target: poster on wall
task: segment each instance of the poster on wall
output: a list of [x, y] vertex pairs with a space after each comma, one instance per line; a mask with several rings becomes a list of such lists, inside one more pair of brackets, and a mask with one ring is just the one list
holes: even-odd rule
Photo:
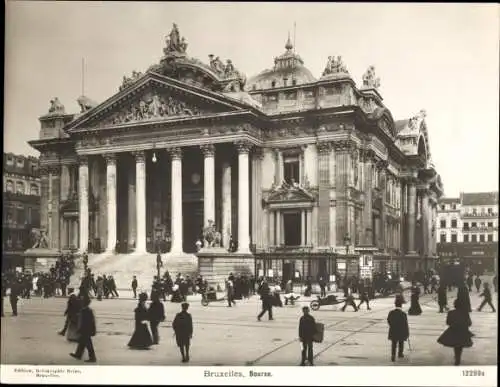
[[259, 269], [258, 271], [258, 275], [259, 277], [263, 277], [264, 275], [264, 271], [263, 269]]
[[273, 277], [273, 269], [268, 269], [268, 277]]
[[344, 262], [338, 262], [337, 266], [339, 270], [346, 270], [346, 263]]

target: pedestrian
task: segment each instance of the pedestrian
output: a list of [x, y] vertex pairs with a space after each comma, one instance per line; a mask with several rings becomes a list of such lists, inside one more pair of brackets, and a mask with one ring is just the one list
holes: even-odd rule
[[134, 275], [131, 283], [131, 287], [133, 291], [134, 297], [134, 299], [137, 298], [137, 290], [138, 284], [136, 276]]
[[472, 273], [469, 273], [469, 274], [466, 281], [469, 293], [470, 292], [472, 292], [473, 281], [473, 277]]
[[387, 320], [389, 327], [388, 338], [391, 342], [391, 361], [394, 362], [396, 355], [396, 346], [398, 350], [398, 358], [404, 358], [404, 342], [409, 339], [409, 328], [408, 321], [406, 313], [402, 309], [402, 297], [396, 297], [395, 302], [395, 309], [389, 312]]
[[128, 345], [131, 349], [142, 349], [140, 350], [148, 349], [152, 344], [153, 346], [153, 341], [148, 329], [147, 325], [148, 321], [148, 312], [145, 306], [145, 301], [146, 303], [148, 297], [146, 293], [140, 293], [139, 296], [139, 301], [137, 306], [134, 311], [135, 317], [135, 329], [131, 338]]
[[358, 307], [356, 305], [354, 301], [354, 297], [351, 292], [351, 294], [348, 294], [348, 295], [345, 300], [344, 304], [341, 310], [342, 310], [344, 313], [347, 306], [352, 306], [356, 312], [358, 311]]
[[497, 293], [498, 288], [497, 275], [495, 275], [492, 280], [494, 288], [494, 292]]
[[77, 294], [71, 293], [68, 299], [66, 308], [64, 313], [65, 319], [65, 323], [62, 330], [57, 333], [63, 337], [69, 329], [70, 323], [72, 326], [72, 331], [73, 331], [71, 335], [68, 334], [68, 341], [78, 341], [73, 339], [74, 335], [74, 332], [76, 332], [78, 327], [79, 314], [81, 307], [80, 301], [76, 295]]
[[471, 339], [474, 335], [469, 330], [469, 328], [472, 324], [469, 314], [464, 309], [460, 307], [460, 303], [457, 298], [454, 302], [455, 309], [448, 311], [446, 323], [449, 327], [443, 332], [436, 341], [444, 346], [454, 348], [455, 366], [460, 365], [463, 348], [470, 348], [473, 344]]
[[258, 321], [260, 321], [262, 317], [265, 313], [267, 310], [268, 314], [269, 320], [273, 320], [272, 309], [272, 301], [273, 303], [272, 297], [269, 286], [266, 280], [264, 280], [259, 290], [260, 294], [260, 298], [262, 302], [262, 310], [258, 316], [257, 317]]
[[119, 294], [118, 294], [115, 280], [113, 276], [110, 276], [108, 277], [109, 281], [110, 291], [112, 295], [113, 299], [115, 297], [119, 298]]
[[95, 293], [98, 301], [102, 301], [103, 293], [104, 295], [104, 281], [102, 277], [100, 276], [98, 276], [98, 277], [95, 283], [96, 283], [96, 289]]
[[422, 314], [422, 310], [419, 303], [420, 289], [416, 284], [414, 281], [411, 291], [410, 307], [408, 311], [408, 315], [418, 315]]
[[162, 258], [160, 253], [158, 253], [156, 258], [157, 264], [157, 268], [163, 267], [163, 265]]
[[360, 301], [359, 305], [357, 306], [358, 310], [362, 304], [365, 303], [367, 304], [367, 310], [371, 310], [369, 303], [369, 299], [368, 294], [366, 287], [362, 286], [364, 287], [360, 288], [360, 293], [359, 297]]
[[228, 307], [232, 307], [232, 304], [236, 305], [236, 303], [234, 299], [235, 295], [235, 291], [233, 283], [233, 281], [229, 280], [228, 280], [226, 284], [227, 290], [226, 288], [227, 295]]
[[440, 283], [437, 293], [438, 295], [438, 299], [439, 313], [443, 313], [444, 310], [448, 310], [447, 301], [447, 291], [446, 287], [444, 283]]
[[175, 333], [177, 346], [179, 347], [181, 354], [183, 363], [189, 362], [190, 358], [189, 354], [190, 342], [192, 338], [193, 334], [193, 324], [191, 315], [187, 311], [190, 305], [184, 301], [181, 305], [181, 312], [177, 313], [172, 323], [172, 326]]
[[299, 338], [302, 344], [302, 350], [301, 354], [302, 358], [300, 365], [305, 367], [306, 358], [310, 365], [313, 366], [313, 338], [316, 333], [316, 323], [314, 317], [309, 314], [309, 307], [305, 306], [302, 309], [304, 315], [300, 318], [299, 325]]
[[159, 344], [159, 336], [158, 329], [159, 323], [165, 321], [165, 315], [164, 306], [160, 299], [158, 292], [153, 292], [151, 295], [152, 302], [151, 303], [148, 310], [148, 316], [150, 323], [151, 331], [153, 339], [153, 344]]
[[468, 313], [472, 312], [471, 306], [470, 297], [467, 287], [464, 283], [458, 285], [457, 296], [458, 308], [462, 308]]
[[322, 276], [319, 280], [320, 292], [320, 297], [326, 297], [326, 283]]
[[4, 274], [2, 272], [1, 277], [1, 291], [0, 295], [1, 301], [1, 317], [4, 317], [4, 298], [6, 295], [7, 284], [7, 280]]
[[474, 281], [475, 286], [478, 293], [479, 293], [481, 286], [482, 281], [479, 275], [476, 275], [476, 277]]
[[89, 306], [91, 302], [90, 298], [86, 294], [83, 298], [83, 307], [80, 313], [78, 328], [79, 339], [77, 348], [75, 352], [69, 355], [79, 360], [82, 358], [83, 353], [86, 348], [89, 356], [89, 359], [84, 362], [96, 363], [96, 357], [95, 352], [92, 341], [92, 337], [96, 335], [96, 325], [95, 318], [94, 314], [92, 310]]
[[22, 279], [19, 278], [18, 280], [13, 279], [10, 289], [10, 294], [9, 298], [12, 310], [13, 316], [17, 316], [18, 314], [17, 306], [19, 298], [20, 293], [21, 295], [22, 288], [21, 290], [21, 285]]
[[489, 287], [489, 283], [484, 283], [483, 286], [483, 292], [479, 295], [484, 298], [482, 302], [477, 310], [480, 312], [485, 305], [487, 304], [492, 308], [492, 312], [496, 312], [496, 310], [492, 302], [492, 298], [491, 291]]

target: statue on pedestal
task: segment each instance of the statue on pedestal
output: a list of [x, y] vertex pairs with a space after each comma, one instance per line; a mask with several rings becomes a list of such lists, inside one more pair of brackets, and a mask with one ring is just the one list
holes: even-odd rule
[[34, 234], [35, 242], [33, 246], [32, 247], [33, 249], [37, 248], [41, 248], [48, 249], [49, 247], [49, 240], [46, 231], [42, 229], [38, 230], [39, 229], [33, 229], [32, 233]]
[[50, 101], [51, 106], [50, 106], [49, 110], [49, 114], [65, 114], [65, 108], [59, 100], [58, 97], [55, 97], [54, 99]]
[[221, 234], [220, 232], [216, 230], [214, 221], [212, 220], [208, 220], [208, 226], [206, 226], [203, 230], [203, 236], [205, 240], [204, 246], [207, 247], [221, 247]]

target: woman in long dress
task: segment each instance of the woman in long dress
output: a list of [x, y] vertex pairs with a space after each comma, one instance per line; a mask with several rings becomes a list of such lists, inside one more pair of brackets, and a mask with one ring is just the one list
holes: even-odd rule
[[465, 312], [469, 312], [468, 313], [472, 312], [470, 298], [469, 292], [465, 283], [466, 282], [462, 283], [458, 286], [457, 294], [457, 298], [456, 300], [458, 304], [457, 308], [461, 309]]
[[79, 338], [78, 327], [79, 322], [80, 312], [82, 308], [82, 304], [81, 299], [72, 293], [68, 301], [67, 311], [68, 325], [66, 333], [66, 337], [67, 341], [74, 342], [78, 342]]
[[153, 341], [150, 333], [148, 327], [148, 320], [149, 322], [148, 313], [145, 304], [148, 297], [146, 293], [141, 293], [139, 296], [139, 301], [138, 305], [135, 310], [135, 329], [133, 334], [128, 344], [131, 349], [149, 349], [149, 347], [153, 345]]
[[471, 339], [474, 335], [468, 330], [472, 323], [468, 312], [462, 308], [458, 299], [456, 299], [454, 303], [455, 309], [448, 311], [446, 323], [449, 326], [436, 341], [444, 346], [454, 348], [455, 365], [460, 365], [463, 348], [470, 348], [473, 344]]
[[410, 307], [408, 311], [408, 315], [420, 315], [422, 312], [422, 310], [419, 303], [420, 290], [419, 286], [417, 286], [415, 282], [413, 285], [411, 289], [411, 294]]

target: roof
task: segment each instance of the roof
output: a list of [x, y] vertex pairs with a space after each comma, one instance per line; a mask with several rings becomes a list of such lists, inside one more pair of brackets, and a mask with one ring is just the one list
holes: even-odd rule
[[475, 205], [487, 205], [498, 204], [499, 198], [498, 191], [494, 192], [490, 192], [468, 193], [462, 193], [461, 196], [462, 200], [462, 205], [470, 206]]
[[460, 198], [441, 198], [440, 200], [439, 198], [439, 203], [442, 204], [455, 204], [460, 202]]

